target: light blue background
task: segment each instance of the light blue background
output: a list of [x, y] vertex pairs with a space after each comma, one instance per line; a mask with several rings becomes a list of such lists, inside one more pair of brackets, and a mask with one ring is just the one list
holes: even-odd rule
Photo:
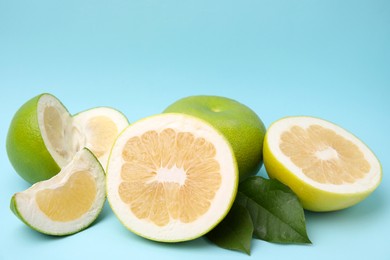
[[[323, 0], [198, 0], [194, 1], [152, 0], [93, 0], [44, 1], [0, 0], [0, 148], [0, 259], [171, 259], [317, 259], [390, 259], [389, 235], [390, 231], [390, 181], [388, 176], [390, 137], [390, 1], [384, 0]], [[181, 244], [162, 244], [148, 241], [134, 235], [122, 226], [107, 205], [96, 223], [85, 231], [68, 237], [56, 238], [46, 236], [29, 229], [9, 211], [9, 200], [13, 194], [30, 186], [15, 173], [7, 158], [5, 147], [7, 130], [13, 114], [25, 101], [42, 92], [49, 92], [57, 96], [73, 114], [95, 106], [112, 106], [124, 112], [131, 122], [162, 111], [168, 105], [181, 97], [198, 94], [210, 94], [226, 96], [237, 100], [251, 107], [263, 120], [266, 126], [279, 118], [290, 115], [310, 115], [324, 118], [343, 126], [364, 141], [376, 154], [382, 163], [384, 175], [382, 183], [376, 191], [363, 202], [349, 209], [330, 213], [306, 213], [308, 233], [313, 245], [281, 245], [253, 239], [251, 256], [218, 248], [203, 238]], [[263, 167], [259, 174], [267, 176]]]

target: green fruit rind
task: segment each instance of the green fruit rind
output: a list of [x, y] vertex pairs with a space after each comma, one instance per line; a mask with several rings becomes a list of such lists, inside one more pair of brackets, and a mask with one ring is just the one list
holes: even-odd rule
[[[198, 95], [200, 96], [191, 96], [180, 99], [168, 106], [163, 112], [168, 113], [172, 112], [177, 113], [182, 113], [194, 116], [202, 119], [206, 121], [223, 134], [232, 146], [238, 165], [240, 178], [240, 182], [250, 176], [257, 174], [263, 163], [263, 141], [266, 131], [265, 125], [256, 113], [249, 107], [235, 100], [229, 98], [217, 96]], [[253, 140], [258, 140], [258, 143], [253, 143]]]
[[78, 229], [71, 232], [61, 233], [51, 233], [37, 228], [33, 226], [27, 221], [26, 221], [20, 213], [17, 207], [17, 204], [15, 200], [15, 195], [14, 195], [11, 200], [10, 207], [11, 210], [14, 214], [17, 217], [26, 225], [33, 230], [43, 234], [45, 235], [61, 237], [59, 236], [65, 236], [72, 235], [76, 233], [80, 232], [86, 229], [94, 223], [101, 213], [104, 207], [104, 203], [102, 204], [103, 206], [99, 209], [97, 211], [95, 218], [90, 222], [83, 226]]
[[23, 179], [32, 184], [44, 180], [49, 179], [60, 171], [60, 168], [54, 160], [47, 149], [41, 134], [40, 128], [38, 122], [37, 106], [39, 101], [42, 96], [51, 94], [43, 93], [31, 99], [21, 106], [19, 110], [15, 114], [12, 120], [7, 134], [6, 147], [7, 153], [10, 161], [15, 170]]
[[19, 210], [18, 211], [18, 206], [16, 202], [16, 194], [14, 194], [11, 199], [10, 206], [11, 211], [13, 212], [15, 216], [19, 219], [26, 225], [30, 228], [41, 233], [46, 234], [45, 232], [34, 227], [30, 225], [28, 221], [24, 218], [23, 217]]
[[10, 206], [11, 211], [13, 212], [15, 216], [16, 216], [25, 223], [27, 224], [23, 218], [21, 216], [18, 210], [16, 200], [15, 198], [16, 194], [14, 194], [11, 199]]
[[12, 211], [17, 218], [18, 218], [26, 225], [30, 228], [41, 233], [46, 234], [45, 232], [32, 226], [22, 215], [18, 209], [18, 206], [16, 200], [16, 194], [14, 194], [11, 199], [10, 206], [11, 211]]

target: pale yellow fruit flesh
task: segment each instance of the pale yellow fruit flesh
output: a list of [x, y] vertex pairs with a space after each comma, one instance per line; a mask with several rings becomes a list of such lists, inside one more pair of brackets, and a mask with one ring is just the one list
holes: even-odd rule
[[106, 116], [96, 116], [88, 120], [86, 127], [87, 131], [91, 133], [90, 139], [89, 141], [91, 145], [90, 149], [98, 158], [104, 155], [108, 151], [110, 150], [111, 146], [115, 140], [115, 139], [119, 133], [117, 125], [110, 118]]
[[37, 192], [36, 199], [37, 204], [42, 212], [49, 218], [54, 221], [66, 222], [78, 219], [90, 209], [95, 199], [97, 192], [97, 187], [93, 178], [89, 172], [85, 171], [80, 171], [73, 174], [65, 184], [55, 189], [44, 189]]
[[332, 130], [323, 127], [319, 125], [312, 125], [306, 129], [298, 126], [293, 126], [290, 130], [283, 132], [281, 136], [280, 149], [297, 167], [301, 168], [303, 173], [309, 178], [319, 183], [325, 183], [338, 185], [346, 183], [352, 183], [368, 174], [371, 168], [362, 151], [352, 142], [339, 135]]
[[137, 218], [148, 220], [158, 226], [166, 226], [173, 220], [178, 220], [184, 223], [191, 223], [207, 212], [216, 193], [221, 185], [222, 180], [219, 162], [214, 159], [216, 152], [214, 145], [201, 137], [195, 137], [192, 133], [175, 131], [169, 127], [159, 132], [153, 130], [131, 138], [127, 142], [122, 151], [122, 157], [125, 162], [121, 169], [121, 182], [118, 189], [119, 195], [122, 201], [127, 204], [129, 208]]

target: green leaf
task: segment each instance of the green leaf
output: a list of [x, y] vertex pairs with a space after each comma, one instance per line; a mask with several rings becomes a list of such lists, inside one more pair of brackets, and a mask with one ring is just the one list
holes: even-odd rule
[[296, 195], [288, 187], [276, 180], [268, 180], [258, 176], [253, 176], [240, 183], [235, 203], [241, 205], [247, 209], [251, 217], [254, 227], [254, 237], [265, 241], [283, 243], [311, 243], [308, 237], [306, 230], [304, 211]]
[[206, 235], [208, 239], [220, 247], [232, 250], [236, 250], [250, 254], [250, 247], [253, 231], [253, 226], [252, 222], [251, 217], [247, 209], [235, 203], [226, 217], [212, 230]]

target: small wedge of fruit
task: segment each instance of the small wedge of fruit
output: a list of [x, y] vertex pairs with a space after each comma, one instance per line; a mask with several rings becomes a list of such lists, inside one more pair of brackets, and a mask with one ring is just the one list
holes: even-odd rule
[[60, 236], [72, 234], [80, 231], [86, 228], [97, 218], [103, 207], [105, 200], [105, 175], [102, 167], [98, 160], [88, 149], [84, 148], [77, 153], [69, 164], [64, 167], [57, 175], [48, 180], [38, 182], [25, 191], [16, 193], [12, 198], [10, 207], [14, 214], [26, 224], [33, 229], [45, 234]]

